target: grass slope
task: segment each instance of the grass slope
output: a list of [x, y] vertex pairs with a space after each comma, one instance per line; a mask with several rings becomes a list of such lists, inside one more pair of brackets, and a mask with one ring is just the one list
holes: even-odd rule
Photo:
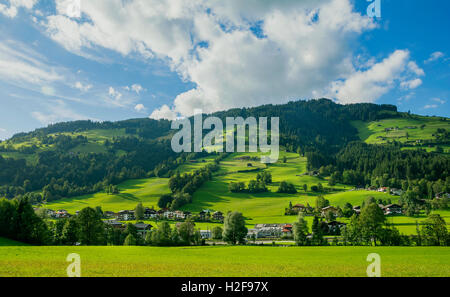
[[[184, 210], [198, 212], [204, 209], [220, 210], [225, 213], [229, 211], [240, 211], [246, 216], [248, 225], [259, 223], [290, 223], [297, 218], [290, 216], [284, 216], [284, 210], [290, 202], [314, 205], [317, 194], [310, 191], [305, 192], [302, 187], [306, 183], [309, 188], [320, 183], [328, 187], [327, 180], [312, 176], [302, 174], [306, 172], [306, 158], [299, 157], [298, 154], [281, 152], [280, 162], [269, 165], [267, 169], [272, 175], [273, 183], [268, 187], [271, 192], [258, 194], [242, 193], [232, 193], [227, 189], [230, 182], [243, 181], [247, 183], [252, 179], [256, 179], [257, 172], [237, 172], [241, 170], [247, 170], [257, 168], [261, 170], [266, 167], [258, 161], [243, 161], [239, 158], [243, 156], [249, 156], [253, 154], [245, 153], [233, 154], [223, 161], [218, 175], [196, 192], [193, 197], [193, 203], [185, 206]], [[333, 205], [344, 205], [347, 199], [355, 205], [358, 205], [369, 196], [374, 196], [378, 198], [396, 199], [388, 194], [363, 191], [337, 192], [326, 196]], [[298, 190], [298, 194], [281, 194], [276, 192], [281, 181], [287, 181], [293, 183]], [[351, 187], [341, 185], [332, 187], [342, 191]], [[286, 164], [281, 161], [285, 155], [287, 159]], [[247, 167], [247, 163], [252, 163], [252, 167]]]
[[[395, 140], [404, 143], [408, 142], [413, 143], [419, 140], [436, 140], [435, 136], [433, 136], [438, 128], [449, 130], [450, 128], [450, 121], [443, 121], [439, 118], [435, 117], [414, 116], [410, 118], [401, 118], [387, 119], [370, 122], [355, 121], [352, 123], [358, 130], [358, 135], [360, 139], [370, 144], [380, 144]], [[428, 151], [435, 151], [435, 146], [430, 147], [426, 146], [417, 145], [414, 147], [420, 147], [425, 149]], [[450, 147], [447, 145], [441, 145], [448, 154]], [[385, 128], [394, 128], [397, 127], [399, 129], [386, 132]], [[425, 125], [423, 129], [420, 129], [421, 125]], [[408, 134], [408, 138], [406, 138], [406, 134]], [[413, 130], [412, 127], [416, 127]]]
[[78, 253], [81, 258], [81, 276], [173, 276], [196, 277], [204, 276], [255, 277], [271, 276], [277, 277], [316, 276], [366, 276], [366, 269], [369, 264], [366, 260], [368, 253], [378, 253], [381, 257], [381, 276], [410, 276], [414, 277], [445, 276], [450, 275], [450, 248], [446, 247], [274, 247], [229, 246], [222, 247], [176, 247], [172, 248], [146, 247], [0, 247], [0, 276], [66, 276], [66, 269], [69, 264], [66, 260], [68, 253]]
[[159, 197], [163, 194], [170, 193], [168, 186], [168, 179], [164, 178], [151, 178], [147, 179], [129, 180], [119, 185], [120, 192], [119, 194], [109, 195], [103, 192], [71, 198], [65, 198], [46, 205], [46, 208], [55, 210], [60, 209], [66, 209], [70, 214], [85, 207], [91, 206], [89, 207], [101, 206], [103, 210], [116, 211], [130, 209], [134, 209], [139, 202], [142, 202], [145, 206], [157, 208], [157, 204]]

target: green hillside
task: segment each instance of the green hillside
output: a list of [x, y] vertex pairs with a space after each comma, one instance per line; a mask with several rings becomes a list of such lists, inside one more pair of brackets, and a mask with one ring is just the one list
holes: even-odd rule
[[370, 144], [382, 144], [394, 141], [399, 142], [405, 146], [404, 149], [422, 148], [428, 151], [436, 151], [436, 147], [439, 146], [443, 148], [444, 152], [449, 153], [449, 139], [445, 137], [443, 133], [437, 133], [438, 129], [450, 130], [450, 122], [448, 119], [435, 117], [428, 117], [413, 115], [413, 116], [388, 119], [383, 119], [375, 121], [366, 122], [360, 121], [353, 121], [352, 123], [358, 130], [358, 135], [360, 139]]
[[146, 179], [130, 180], [119, 184], [120, 194], [109, 194], [102, 192], [70, 198], [64, 198], [51, 203], [46, 204], [45, 207], [53, 210], [64, 209], [72, 213], [80, 210], [85, 207], [92, 207], [101, 206], [104, 211], [117, 211], [130, 209], [134, 209], [136, 205], [140, 202], [149, 207], [153, 206], [157, 209], [157, 202], [160, 196], [171, 192], [168, 187], [168, 178], [150, 178]]
[[[309, 204], [314, 207], [316, 198], [321, 193], [311, 192], [311, 186], [321, 183], [324, 187], [330, 189], [323, 196], [334, 206], [343, 206], [348, 202], [355, 206], [360, 204], [369, 197], [385, 200], [390, 199], [394, 204], [400, 197], [374, 191], [358, 190], [352, 190], [351, 186], [342, 185], [328, 186], [328, 180], [315, 176], [305, 175], [307, 159], [296, 154], [282, 151], [279, 162], [267, 166], [257, 161], [243, 161], [242, 156], [257, 156], [257, 153], [239, 153], [231, 154], [220, 163], [220, 170], [214, 175], [213, 180], [208, 182], [195, 192], [192, 203], [184, 206], [183, 210], [197, 213], [205, 209], [209, 209], [226, 213], [230, 211], [240, 211], [245, 215], [247, 225], [250, 229], [256, 223], [291, 223], [296, 220], [296, 216], [285, 216], [284, 211], [291, 201], [294, 204]], [[129, 180], [119, 185], [120, 194], [107, 194], [103, 192], [71, 198], [65, 198], [45, 205], [45, 207], [54, 210], [65, 209], [72, 213], [88, 206], [92, 207], [101, 206], [104, 211], [117, 211], [127, 209], [134, 209], [138, 202], [142, 202], [145, 207], [153, 207], [158, 210], [157, 201], [162, 194], [170, 193], [167, 178], [148, 178], [150, 179]], [[268, 186], [270, 192], [257, 194], [243, 193], [231, 193], [227, 187], [230, 182], [242, 181], [247, 182], [256, 178], [256, 174], [264, 169], [272, 174], [273, 183]], [[393, 217], [388, 220], [400, 229], [403, 234], [416, 234], [416, 221], [420, 222], [426, 219], [425, 214], [417, 217]], [[209, 156], [182, 165], [177, 169], [181, 172], [190, 172], [212, 162], [214, 157]], [[281, 194], [276, 192], [281, 181], [287, 181], [294, 184], [299, 193], [293, 194]], [[212, 229], [217, 223], [197, 222], [195, 227], [203, 229]], [[450, 226], [450, 211], [434, 211], [441, 214]], [[306, 217], [310, 228], [312, 223], [312, 217]], [[309, 189], [305, 192], [302, 188], [305, 183]], [[340, 221], [349, 222], [344, 218], [339, 218]], [[247, 167], [248, 163], [252, 163], [252, 167]], [[282, 162], [286, 155], [286, 163]]]

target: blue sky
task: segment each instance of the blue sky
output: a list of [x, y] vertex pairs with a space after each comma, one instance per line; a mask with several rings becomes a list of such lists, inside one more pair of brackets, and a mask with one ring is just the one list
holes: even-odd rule
[[182, 0], [169, 2], [153, 0], [80, 0], [80, 17], [71, 15], [67, 9], [74, 0], [0, 0], [0, 140], [19, 132], [28, 131], [55, 122], [81, 119], [106, 120], [119, 120], [138, 117], [169, 118], [192, 114], [194, 109], [200, 108], [208, 112], [234, 107], [253, 106], [265, 103], [284, 103], [293, 99], [328, 97], [342, 103], [367, 102], [396, 104], [400, 110], [426, 115], [450, 116], [449, 99], [450, 71], [449, 2], [442, 1], [381, 0], [381, 19], [366, 16], [367, 0], [244, 1], [232, 0], [226, 1]]

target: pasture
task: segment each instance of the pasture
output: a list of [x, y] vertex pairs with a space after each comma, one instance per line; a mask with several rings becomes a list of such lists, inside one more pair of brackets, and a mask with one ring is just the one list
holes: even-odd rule
[[[398, 118], [386, 119], [370, 122], [355, 121], [352, 123], [358, 130], [358, 135], [360, 139], [370, 144], [382, 144], [393, 140], [404, 143], [408, 143], [414, 146], [405, 148], [406, 149], [416, 148], [420, 147], [429, 151], [433, 151], [437, 148], [434, 145], [430, 146], [423, 146], [415, 142], [427, 140], [436, 141], [436, 129], [450, 129], [450, 123], [448, 120], [444, 121], [440, 118], [434, 117], [417, 116], [415, 115], [410, 118]], [[445, 152], [449, 152], [449, 145], [441, 145]]]
[[112, 276], [158, 276], [181, 277], [258, 277], [340, 276], [366, 276], [366, 269], [370, 263], [365, 260], [370, 253], [378, 253], [381, 258], [381, 275], [387, 277], [400, 276], [421, 277], [440, 276], [445, 277], [450, 275], [450, 249], [446, 247], [308, 247], [230, 246], [179, 247], [127, 247], [123, 246], [91, 247], [34, 247], [9, 246], [0, 248], [0, 276], [45, 276], [49, 277], [66, 276], [66, 269], [69, 264], [65, 259], [69, 253], [78, 253], [81, 258], [81, 276], [89, 277]]
[[60, 199], [52, 203], [45, 204], [45, 207], [53, 210], [64, 209], [72, 213], [85, 207], [90, 207], [101, 206], [104, 211], [116, 211], [134, 209], [139, 202], [142, 202], [144, 206], [157, 208], [157, 203], [160, 196], [171, 192], [168, 187], [168, 179], [164, 178], [149, 178], [145, 179], [129, 180], [122, 183], [118, 186], [120, 190], [120, 194], [109, 194], [102, 192], [76, 197]]

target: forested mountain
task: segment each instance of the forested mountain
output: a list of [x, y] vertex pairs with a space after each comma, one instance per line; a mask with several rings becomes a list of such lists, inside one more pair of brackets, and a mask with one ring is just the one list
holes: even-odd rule
[[[176, 173], [177, 166], [185, 161], [206, 153], [175, 154], [170, 147], [170, 122], [166, 120], [132, 119], [118, 122], [104, 122], [78, 121], [54, 124], [28, 133], [18, 133], [8, 140], [0, 142], [0, 196], [11, 198], [20, 195], [27, 195], [32, 201], [51, 200], [94, 192], [106, 189], [127, 179], [155, 176], [169, 177]], [[334, 177], [336, 181], [357, 185], [370, 184], [374, 178], [383, 177], [391, 181], [392, 186], [401, 186], [402, 181], [423, 178], [429, 181], [445, 180], [448, 175], [449, 161], [448, 155], [414, 151], [404, 152], [397, 144], [369, 145], [361, 143], [353, 121], [376, 121], [387, 118], [400, 118], [409, 116], [397, 112], [397, 107], [390, 105], [360, 104], [340, 105], [326, 99], [290, 102], [282, 105], [267, 105], [251, 108], [233, 109], [212, 114], [220, 118], [231, 117], [272, 117], [276, 116], [280, 118], [280, 144], [288, 151], [300, 153], [308, 158], [308, 166], [310, 170], [321, 169]], [[448, 131], [440, 131], [440, 142], [448, 144]], [[347, 178], [349, 172], [353, 174], [353, 178]]]

